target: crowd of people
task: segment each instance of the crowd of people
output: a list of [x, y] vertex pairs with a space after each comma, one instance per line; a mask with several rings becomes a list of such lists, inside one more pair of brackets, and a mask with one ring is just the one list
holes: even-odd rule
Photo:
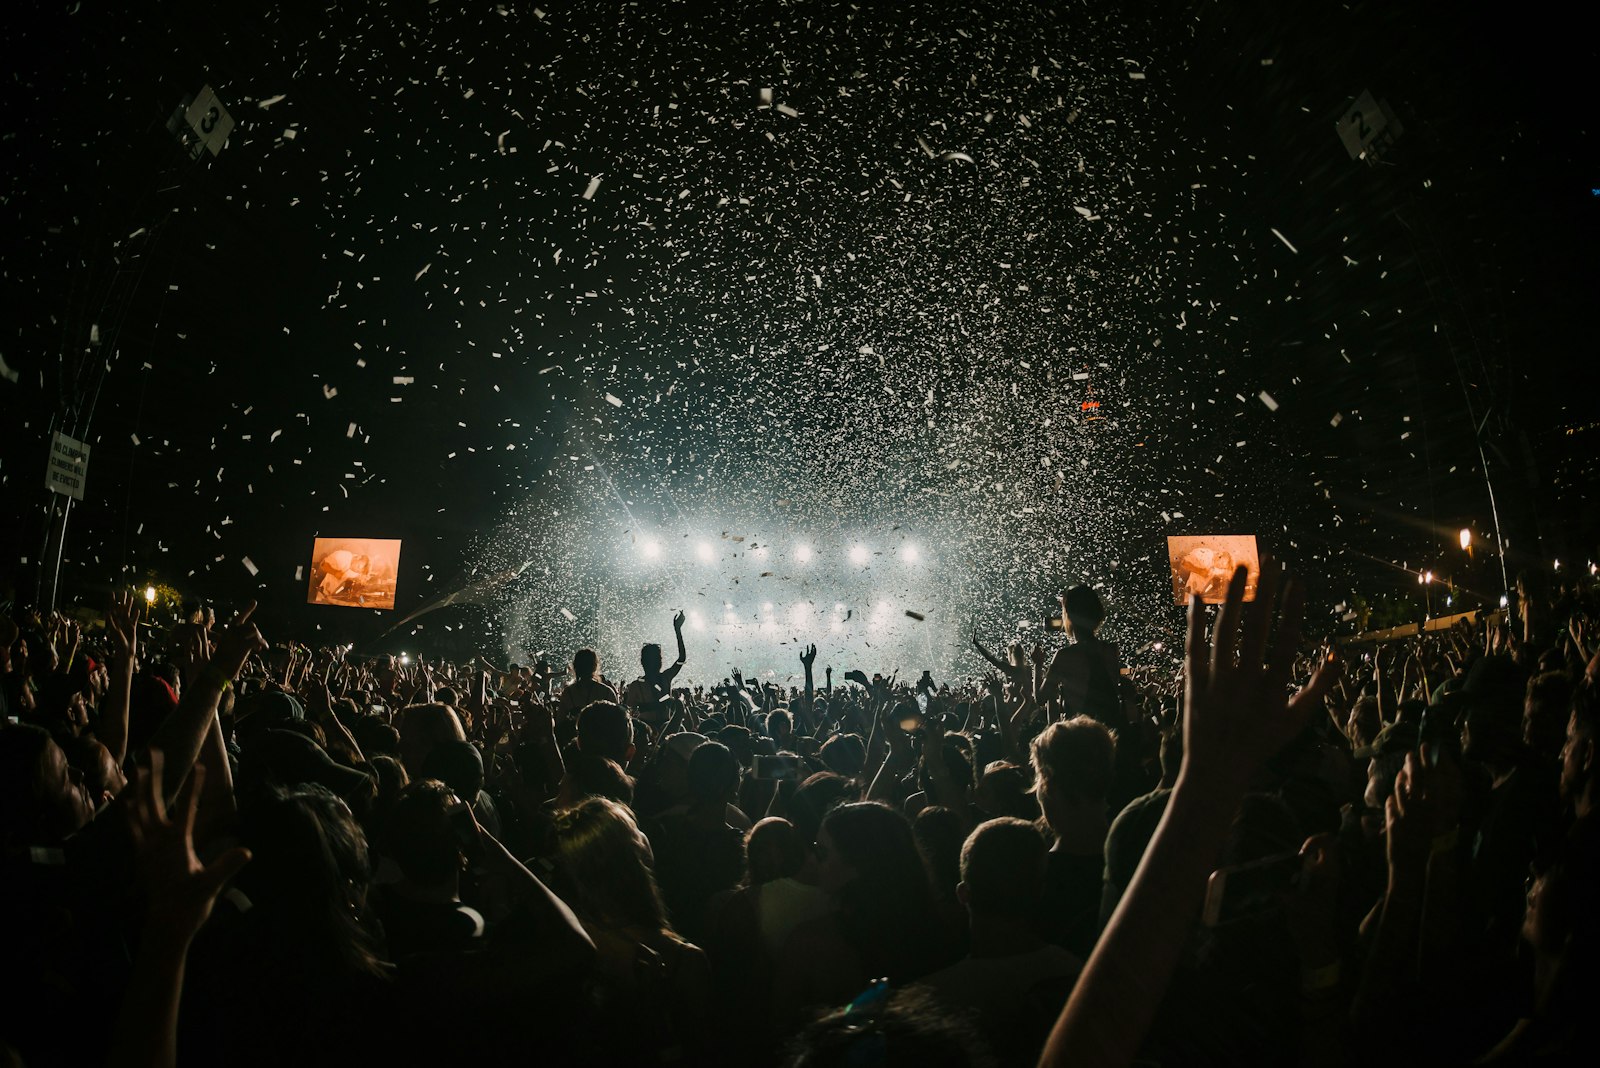
[[618, 686], [592, 650], [576, 650], [568, 666], [402, 661], [266, 640], [246, 607], [222, 622], [201, 611], [154, 635], [131, 597], [111, 604], [90, 634], [61, 616], [14, 611], [0, 621], [0, 895], [8, 990], [0, 1000], [0, 1062], [17, 1065], [546, 1063], [855, 1066], [1572, 1063], [1588, 1048], [1587, 995], [1599, 963], [1600, 839], [1595, 816], [1600, 603], [1587, 582], [1525, 572], [1509, 610], [1377, 646], [1302, 640], [1300, 585], [1266, 561], [1250, 602], [1241, 567], [1216, 613], [1192, 602], [1180, 668], [1130, 670], [1100, 633], [1106, 609], [1087, 586], [1062, 595], [1066, 645], [975, 649], [993, 668], [979, 683], [886, 679], [867, 664], [817, 668], [814, 646], [801, 652], [804, 686], [783, 687], [739, 675], [698, 680], [676, 617], [676, 661], [647, 645], [636, 677]]

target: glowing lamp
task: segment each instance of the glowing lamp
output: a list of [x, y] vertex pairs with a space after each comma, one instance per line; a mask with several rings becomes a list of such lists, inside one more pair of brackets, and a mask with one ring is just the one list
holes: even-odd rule
[[153, 604], [156, 599], [156, 591], [152, 584], [147, 586], [143, 594], [147, 604]]

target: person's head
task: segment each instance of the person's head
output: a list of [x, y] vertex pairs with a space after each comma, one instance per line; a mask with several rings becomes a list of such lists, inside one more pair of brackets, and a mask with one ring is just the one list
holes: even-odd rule
[[385, 818], [383, 851], [395, 861], [407, 882], [425, 888], [456, 888], [463, 856], [448, 812], [461, 801], [449, 785], [437, 779], [423, 779], [402, 788]]
[[831, 771], [848, 778], [853, 778], [861, 774], [865, 761], [865, 744], [858, 734], [851, 733], [832, 737], [822, 745], [819, 754], [824, 765]]
[[968, 836], [961, 850], [958, 897], [974, 917], [989, 917], [1027, 923], [1036, 920], [1043, 900], [1047, 845], [1036, 824], [1016, 818], [1002, 817], [982, 823]]
[[591, 797], [603, 797], [627, 806], [633, 805], [635, 782], [617, 762], [605, 757], [595, 757], [579, 749], [568, 763], [558, 799], [558, 807], [571, 807]]
[[578, 747], [587, 754], [612, 760], [624, 767], [634, 756], [633, 727], [631, 716], [625, 709], [614, 702], [601, 701], [589, 704], [578, 712], [576, 727]]
[[766, 719], [766, 732], [769, 737], [781, 741], [792, 734], [793, 722], [791, 714], [786, 709], [779, 709], [770, 713]]
[[126, 775], [106, 746], [92, 736], [85, 735], [71, 740], [65, 749], [70, 764], [81, 772], [84, 786], [96, 811], [100, 810], [120, 793], [127, 783]]
[[975, 805], [988, 817], [1007, 816], [1036, 821], [1042, 814], [1037, 798], [1031, 793], [1028, 770], [1019, 765], [997, 760], [988, 764], [980, 776], [974, 796]]
[[573, 675], [576, 680], [591, 680], [596, 678], [600, 670], [600, 660], [595, 650], [587, 648], [577, 649], [574, 654], [572, 664]]
[[1384, 727], [1370, 744], [1354, 751], [1357, 758], [1367, 760], [1367, 784], [1363, 798], [1364, 804], [1371, 809], [1382, 811], [1394, 790], [1397, 777], [1403, 767], [1407, 754], [1416, 749], [1420, 741], [1420, 728], [1416, 725], [1397, 721]]
[[815, 849], [819, 865], [819, 879], [822, 890], [841, 896], [849, 888], [857, 889], [857, 898], [869, 897], [883, 903], [928, 899], [929, 890], [927, 876], [909, 821], [898, 811], [876, 802], [855, 802], [837, 806], [823, 819]]
[[1597, 773], [1597, 740], [1600, 736], [1600, 696], [1591, 685], [1579, 688], [1571, 703], [1564, 744], [1560, 753], [1561, 766], [1559, 782], [1561, 799], [1575, 807], [1581, 817], [1592, 813], [1595, 800]]
[[466, 741], [449, 741], [436, 746], [423, 762], [422, 777], [443, 781], [466, 803], [475, 805], [484, 782], [483, 759], [476, 746]]
[[63, 751], [43, 728], [30, 725], [14, 725], [0, 728], [0, 832], [0, 848], [55, 844], [85, 826], [93, 816], [94, 806], [80, 771], [71, 767]]
[[663, 659], [662, 649], [659, 644], [647, 643], [641, 647], [640, 662], [646, 675], [655, 675], [661, 671]]
[[1360, 748], [1372, 744], [1383, 726], [1381, 718], [1381, 704], [1375, 696], [1368, 695], [1360, 697], [1353, 705], [1345, 723], [1345, 732], [1353, 747]]
[[1564, 740], [1573, 694], [1573, 687], [1567, 675], [1556, 670], [1532, 677], [1528, 683], [1523, 707], [1522, 738], [1525, 745], [1536, 754], [1548, 758], [1559, 753]]
[[446, 742], [466, 740], [465, 729], [453, 708], [442, 703], [408, 706], [399, 713], [400, 755], [402, 762], [412, 776], [420, 776], [428, 758], [434, 748]]
[[670, 931], [663, 902], [651, 871], [653, 860], [648, 843], [628, 809], [606, 798], [590, 798], [576, 807], [555, 814], [553, 831], [556, 856], [564, 874], [570, 903], [580, 916], [605, 926], [640, 926], [649, 930]]
[[913, 836], [930, 879], [930, 885], [936, 897], [946, 902], [954, 899], [960, 879], [960, 857], [965, 827], [962, 816], [953, 809], [940, 805], [928, 805], [918, 811], [913, 821]]
[[367, 842], [348, 805], [320, 785], [288, 788], [274, 787], [250, 796], [240, 810], [240, 842], [251, 850], [252, 857], [235, 882], [252, 904], [247, 917], [282, 936], [273, 940], [276, 950], [304, 954], [318, 964], [306, 972], [315, 975], [363, 973], [378, 974], [382, 971], [370, 933], [360, 919], [372, 873]]
[[737, 759], [727, 747], [716, 741], [707, 741], [694, 748], [687, 765], [687, 785], [690, 804], [694, 806], [722, 806], [732, 801], [737, 794], [742, 771]]
[[1115, 741], [1107, 727], [1092, 718], [1080, 715], [1068, 720], [1052, 723], [1033, 740], [1030, 751], [1041, 808], [1052, 827], [1078, 813], [1103, 816], [1106, 798], [1113, 780]]
[[1522, 933], [1540, 961], [1549, 966], [1537, 969], [1535, 1015], [1570, 1027], [1587, 1018], [1592, 1006], [1592, 991], [1600, 977], [1600, 923], [1593, 905], [1600, 893], [1600, 824], [1591, 818], [1578, 820], [1549, 864], [1536, 866], [1528, 887]]
[[884, 1068], [991, 1068], [997, 1061], [967, 1017], [952, 1013], [923, 989], [913, 987], [892, 992], [869, 990], [845, 1008], [826, 1015], [807, 1026], [790, 1041], [784, 1068], [851, 1068], [869, 1063]]
[[1064, 607], [1071, 634], [1076, 637], [1093, 636], [1103, 623], [1106, 615], [1104, 603], [1098, 593], [1087, 585], [1080, 585], [1068, 590], [1064, 598]]
[[788, 803], [788, 815], [808, 847], [815, 843], [824, 818], [833, 808], [849, 799], [852, 792], [850, 780], [832, 771], [814, 773], [801, 783]]
[[804, 867], [806, 844], [792, 823], [780, 817], [766, 817], [755, 824], [748, 833], [745, 840], [750, 885], [759, 886], [779, 878], [797, 876]]

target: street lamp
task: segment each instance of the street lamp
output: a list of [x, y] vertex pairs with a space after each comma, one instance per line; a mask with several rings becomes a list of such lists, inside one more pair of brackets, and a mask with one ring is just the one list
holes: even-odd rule
[[1460, 545], [1463, 550], [1470, 551], [1472, 542], [1472, 534], [1470, 528], [1462, 528], [1459, 533], [1459, 537]]
[[144, 598], [149, 605], [153, 605], [156, 599], [157, 594], [153, 585], [147, 585], [144, 591]]

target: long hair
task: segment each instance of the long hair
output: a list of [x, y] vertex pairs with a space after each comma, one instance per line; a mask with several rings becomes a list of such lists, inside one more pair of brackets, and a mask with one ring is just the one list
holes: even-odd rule
[[673, 934], [660, 893], [639, 841], [636, 821], [625, 807], [605, 797], [592, 797], [573, 808], [555, 814], [554, 845], [565, 875], [575, 911], [584, 918], [606, 926], [635, 926]]
[[360, 918], [372, 870], [365, 836], [347, 805], [324, 787], [307, 785], [289, 789], [273, 787], [257, 796], [241, 813], [241, 837], [254, 856], [238, 881], [253, 905], [247, 916], [271, 944], [294, 953], [295, 960], [281, 959], [285, 969], [303, 968], [307, 974], [332, 979], [385, 974], [372, 934]]
[[896, 984], [917, 977], [936, 965], [942, 947], [928, 874], [916, 844], [910, 822], [899, 812], [879, 802], [856, 802], [833, 809], [821, 824], [841, 857], [855, 870], [857, 876], [841, 890], [839, 921], [845, 937], [874, 975], [888, 975]]

